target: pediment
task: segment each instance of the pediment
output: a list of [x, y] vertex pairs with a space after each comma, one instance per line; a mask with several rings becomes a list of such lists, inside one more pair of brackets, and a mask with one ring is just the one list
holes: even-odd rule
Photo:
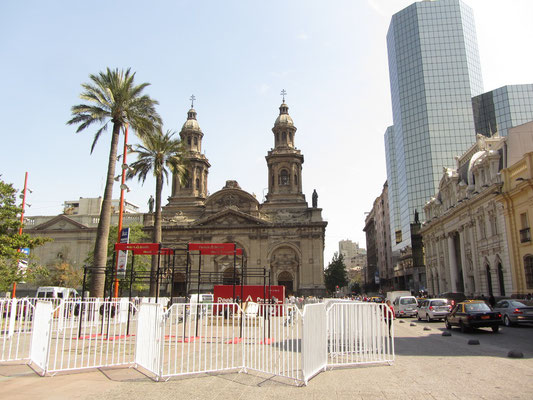
[[255, 197], [240, 189], [231, 187], [232, 188], [225, 188], [215, 193], [208, 198], [206, 202], [206, 209], [211, 212], [215, 213], [230, 207], [246, 213], [250, 213], [258, 210], [259, 203]]
[[60, 215], [55, 217], [48, 221], [36, 226], [31, 229], [38, 230], [81, 230], [88, 229], [88, 227], [63, 215]]
[[226, 209], [214, 214], [200, 219], [193, 224], [197, 226], [236, 226], [249, 225], [251, 226], [264, 225], [268, 224], [268, 222], [259, 218], [242, 212], [237, 209], [233, 208], [228, 208]]

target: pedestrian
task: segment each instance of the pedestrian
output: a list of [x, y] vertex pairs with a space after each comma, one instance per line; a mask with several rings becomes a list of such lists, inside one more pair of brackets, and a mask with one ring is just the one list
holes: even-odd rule
[[526, 300], [531, 300], [532, 298], [532, 294], [530, 293], [528, 293], [526, 297]]
[[390, 300], [386, 300], [384, 308], [384, 319], [387, 324], [388, 322], [389, 338], [391, 335], [391, 326], [393, 322], [395, 315], [394, 309], [392, 305]]
[[488, 301], [491, 308], [495, 308], [494, 307], [496, 303], [495, 296], [494, 298], [493, 294], [490, 294]]

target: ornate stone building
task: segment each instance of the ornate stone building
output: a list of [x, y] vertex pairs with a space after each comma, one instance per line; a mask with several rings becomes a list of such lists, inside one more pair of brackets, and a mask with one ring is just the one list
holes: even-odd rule
[[522, 297], [533, 292], [533, 243], [531, 239], [531, 220], [533, 213], [533, 121], [525, 124], [509, 129], [509, 134], [507, 142], [507, 161], [508, 167], [502, 170], [503, 187], [498, 199], [503, 205], [506, 224], [507, 239], [509, 246], [512, 272], [513, 296]]
[[368, 290], [392, 290], [394, 286], [392, 258], [392, 252], [390, 230], [388, 192], [388, 182], [384, 183], [382, 193], [374, 201], [372, 210], [368, 214], [365, 220], [365, 230], [367, 245], [367, 264], [365, 268], [365, 280]]
[[457, 159], [456, 169], [444, 168], [444, 173], [439, 185], [439, 191], [426, 205], [424, 209], [427, 220], [421, 229], [426, 255], [428, 289], [431, 295], [446, 292], [462, 292], [469, 296], [491, 295], [498, 296], [510, 296], [513, 292], [513, 285], [502, 204], [497, 201], [502, 185], [500, 171], [505, 163], [506, 151], [504, 138], [497, 136], [488, 138], [477, 134], [477, 142], [465, 153]]
[[[295, 146], [296, 128], [289, 113], [287, 104], [283, 102], [273, 128], [274, 148], [268, 151], [266, 158], [268, 170], [268, 191], [265, 202], [261, 203], [252, 195], [241, 189], [237, 181], [229, 180], [221, 190], [208, 196], [207, 186], [210, 164], [201, 150], [204, 136], [196, 118], [196, 110], [190, 109], [180, 135], [187, 148], [190, 167], [190, 182], [182, 187], [175, 177], [173, 181], [172, 192], [167, 205], [163, 207], [163, 244], [168, 247], [182, 247], [189, 242], [222, 243], [235, 242], [244, 252], [248, 268], [265, 268], [271, 272], [272, 283], [285, 285], [288, 293], [304, 295], [324, 295], [323, 268], [324, 237], [327, 222], [323, 220], [314, 195], [313, 207], [309, 207], [302, 191], [302, 165], [305, 158]], [[202, 258], [202, 271], [222, 273], [231, 282], [233, 275], [233, 256], [211, 256]], [[176, 274], [174, 284], [178, 292], [183, 290], [184, 275]], [[200, 291], [210, 291], [214, 285], [203, 281]], [[245, 284], [264, 284], [260, 278], [250, 278]], [[241, 272], [239, 263], [237, 275]]]

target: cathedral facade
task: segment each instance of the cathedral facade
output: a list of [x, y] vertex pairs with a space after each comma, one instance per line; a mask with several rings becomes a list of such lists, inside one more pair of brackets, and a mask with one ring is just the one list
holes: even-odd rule
[[[272, 285], [285, 285], [287, 294], [320, 296], [325, 294], [324, 279], [324, 242], [327, 223], [321, 216], [322, 209], [318, 208], [316, 191], [314, 192], [312, 207], [309, 207], [302, 190], [302, 165], [305, 158], [295, 146], [296, 128], [289, 113], [287, 104], [283, 101], [273, 128], [274, 146], [266, 155], [268, 174], [268, 194], [262, 204], [251, 194], [241, 189], [236, 181], [228, 180], [222, 189], [210, 195], [207, 190], [210, 163], [202, 152], [202, 142], [204, 135], [198, 123], [196, 111], [192, 108], [188, 111], [187, 118], [180, 132], [181, 139], [186, 146], [189, 169], [189, 178], [187, 184], [181, 185], [177, 177], [173, 178], [172, 193], [162, 210], [163, 224], [162, 242], [166, 247], [175, 248], [184, 247], [188, 243], [236, 243], [238, 248], [242, 247], [247, 269], [264, 269], [269, 273]], [[241, 275], [241, 264], [237, 263], [237, 271], [234, 271], [234, 256], [209, 256], [201, 258], [201, 269], [204, 273], [215, 272], [229, 278]], [[174, 286], [179, 293], [183, 287], [185, 277], [180, 272], [174, 275]], [[256, 277], [251, 277], [244, 282], [249, 285], [263, 285], [263, 279]], [[214, 284], [203, 281], [199, 291], [212, 291]]]

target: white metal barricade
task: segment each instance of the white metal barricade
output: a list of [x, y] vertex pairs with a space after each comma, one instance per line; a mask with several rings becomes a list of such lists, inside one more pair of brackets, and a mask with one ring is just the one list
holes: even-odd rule
[[302, 370], [301, 334], [303, 321], [301, 313], [295, 305], [277, 304], [273, 305], [253, 303], [257, 310], [256, 315], [249, 313], [244, 313], [244, 320], [242, 337], [244, 364], [245, 370], [252, 370], [291, 379], [297, 382], [303, 381]]
[[164, 315], [162, 334], [164, 339], [164, 344], [162, 348], [162, 362], [161, 369], [163, 378], [181, 375], [237, 369], [243, 368], [242, 347], [240, 333], [242, 312], [237, 304], [204, 304], [193, 303], [189, 304], [173, 304]]
[[33, 338], [47, 335], [48, 339], [45, 362], [40, 361], [41, 352], [31, 354], [31, 362], [36, 364], [43, 370], [43, 374], [70, 370], [132, 364], [134, 360], [134, 345], [136, 326], [136, 316], [130, 311], [130, 318], [123, 321], [120, 315], [120, 302], [113, 300], [101, 300], [85, 302], [74, 300], [66, 300], [54, 308], [50, 302], [39, 302], [38, 304], [49, 304], [50, 321], [48, 325], [43, 323], [34, 325]]
[[43, 301], [38, 301], [35, 308], [34, 319], [34, 329], [31, 338], [31, 344], [29, 357], [32, 363], [39, 368], [43, 376], [46, 372], [49, 352], [51, 325], [53, 315], [53, 305], [51, 302]]
[[326, 306], [323, 302], [316, 304], [309, 304], [304, 307], [304, 314], [302, 354], [302, 369], [304, 382], [307, 384], [308, 380], [326, 368], [327, 362], [327, 333]]
[[161, 304], [151, 303], [142, 303], [139, 310], [136, 342], [135, 347], [135, 364], [154, 374], [157, 380], [161, 375], [161, 351], [162, 339], [161, 335], [162, 331], [162, 320], [163, 312]]
[[393, 325], [390, 336], [388, 324], [391, 317], [386, 310], [387, 305], [374, 303], [335, 303], [327, 311], [328, 359], [327, 366], [354, 365], [372, 363], [390, 363], [394, 361], [394, 336]]
[[30, 342], [33, 322], [34, 304], [28, 299], [2, 299], [0, 302], [0, 362], [22, 360], [29, 358]]
[[[31, 360], [44, 374], [77, 369], [124, 365], [135, 365], [148, 371], [157, 380], [183, 375], [231, 370], [254, 371], [286, 378], [305, 383], [327, 367], [375, 363], [391, 363], [394, 359], [394, 326], [389, 336], [389, 322], [393, 322], [385, 305], [372, 303], [335, 302], [306, 305], [302, 314], [295, 305], [245, 303], [242, 308], [236, 303], [174, 304], [166, 311], [161, 303], [142, 302], [137, 310], [133, 303], [118, 299], [110, 300], [95, 299], [87, 302], [66, 300], [56, 307], [50, 302], [39, 302], [32, 321], [33, 333], [29, 355]], [[9, 303], [9, 322], [3, 321], [3, 336], [15, 338], [17, 332], [23, 332], [24, 318], [11, 323], [11, 315], [17, 306]]]

